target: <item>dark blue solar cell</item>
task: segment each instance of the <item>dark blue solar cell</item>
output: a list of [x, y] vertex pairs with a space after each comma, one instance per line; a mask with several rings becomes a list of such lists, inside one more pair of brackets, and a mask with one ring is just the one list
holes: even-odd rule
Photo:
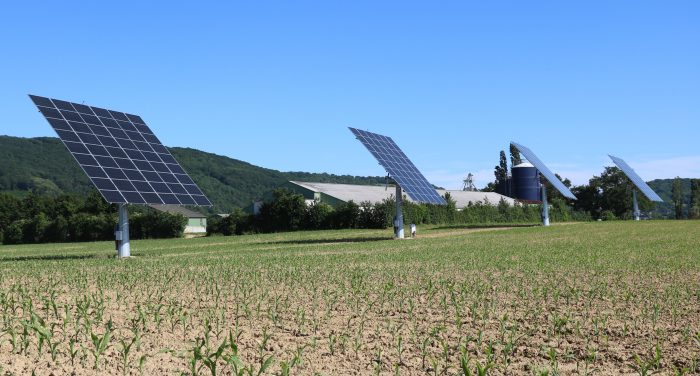
[[97, 115], [101, 117], [110, 118], [111, 118], [111, 116], [107, 110], [97, 107], [91, 107], [92, 111]]
[[140, 171], [149, 182], [162, 182], [162, 180], [160, 177], [160, 175], [154, 172], [141, 169], [143, 170]]
[[125, 152], [121, 149], [116, 147], [108, 147], [106, 148], [111, 156], [115, 158], [128, 158], [128, 157]]
[[118, 168], [118, 166], [114, 160], [113, 158], [105, 156], [95, 156], [95, 158], [101, 167], [106, 168]]
[[54, 107], [54, 105], [50, 99], [48, 98], [38, 96], [30, 95], [31, 100], [38, 106], [50, 107]]
[[177, 205], [181, 204], [177, 198], [174, 194], [160, 193], [159, 195], [165, 204]]
[[84, 123], [71, 121], [68, 121], [69, 124], [74, 131], [78, 132], [87, 133], [91, 133], [91, 131], [89, 127]]
[[138, 192], [122, 191], [121, 192], [122, 194], [127, 201], [127, 202], [135, 204], [143, 204], [147, 203]]
[[180, 183], [184, 184], [188, 184], [195, 185], [194, 181], [187, 175], [177, 174], [175, 174], [176, 177]]
[[144, 124], [145, 126], [145, 122], [142, 119], [142, 118], [137, 115], [126, 114], [125, 112], [125, 114], [130, 121], [134, 123]]
[[104, 178], [91, 178], [91, 180], [96, 187], [100, 190], [117, 190], [115, 186], [110, 179]]
[[108, 177], [102, 169], [102, 168], [95, 166], [82, 166], [85, 172], [89, 177], [94, 178], [106, 178]]
[[144, 152], [152, 152], [153, 150], [148, 143], [144, 142], [137, 141], [133, 141], [133, 142], [139, 150], [143, 151]]
[[81, 116], [85, 122], [85, 123], [89, 124], [98, 125], [102, 125], [98, 118], [95, 116], [85, 114], [81, 114]]
[[121, 129], [125, 131], [136, 131], [136, 130], [135, 126], [131, 123], [127, 121], [118, 121], [120, 120], [116, 121], [119, 123]]
[[170, 193], [170, 191], [165, 183], [151, 182], [149, 182], [153, 189], [158, 193]]
[[154, 190], [151, 186], [151, 185], [146, 182], [142, 181], [133, 180], [131, 181], [135, 188], [140, 192], [154, 192]]
[[116, 111], [108, 110], [114, 119], [125, 121], [128, 121], [128, 118], [124, 115], [126, 114]]
[[138, 168], [138, 170], [143, 171], [155, 171], [153, 167], [151, 166], [149, 162], [145, 161], [137, 160], [133, 160], [133, 162]]
[[115, 138], [115, 139], [119, 144], [122, 148], [135, 149], [133, 150], [137, 149], [133, 142], [127, 139]]
[[135, 170], [124, 170], [124, 172], [127, 176], [130, 181], [140, 180], [141, 181], [146, 181], [146, 179], [139, 171]]
[[83, 123], [83, 120], [77, 112], [76, 112], [61, 110], [60, 112], [63, 117], [68, 120]]
[[118, 168], [114, 168], [104, 167], [104, 170], [110, 179], [127, 179], [127, 177], [122, 170]]
[[112, 181], [118, 189], [120, 191], [136, 191], [136, 190], [132, 184], [127, 180], [125, 180], [113, 179]]
[[120, 168], [125, 169], [137, 169], [137, 167], [129, 159], [119, 158], [114, 158], [115, 162], [119, 165]]
[[167, 154], [158, 154], [158, 155], [163, 162], [173, 164], [178, 164], [177, 162], [171, 155]]
[[97, 135], [104, 136], [111, 139], [111, 135], [105, 127], [96, 125], [88, 125], [89, 128], [92, 132], [93, 133]]
[[155, 151], [158, 153], [167, 154], [169, 154], [169, 151], [163, 146], [159, 144], [155, 144], [151, 143], [150, 145], [153, 149]]
[[151, 164], [155, 170], [155, 171], [159, 172], [168, 173], [170, 172], [166, 165], [163, 163], [151, 162]]
[[186, 205], [195, 205], [197, 204], [195, 200], [190, 196], [186, 194], [176, 194], [176, 196], [181, 203], [181, 204]]
[[[144, 134], [149, 134], [153, 135], [153, 133], [149, 127], [145, 125], [139, 124], [134, 124], [138, 131], [139, 131]], [[159, 140], [158, 144], [162, 144], [161, 143]]]
[[115, 141], [115, 139], [109, 136], [97, 136], [103, 146], [115, 148], [119, 148], [119, 144]]
[[85, 144], [85, 145], [89, 151], [90, 149], [91, 154], [98, 156], [108, 156], [110, 155], [106, 149], [104, 147], [96, 145], [89, 144]]
[[100, 118], [101, 121], [103, 125], [110, 128], [119, 129], [119, 124], [114, 120], [110, 118]]
[[[77, 133], [78, 136], [83, 143], [87, 143], [91, 144], [100, 145], [100, 143], [96, 136], [92, 135], [93, 134], [81, 133]], [[105, 149], [104, 153], [97, 155], [107, 155]]]
[[145, 160], [145, 158], [142, 153], [137, 150], [128, 149], [124, 149], [124, 150], [129, 157], [133, 160]]
[[187, 192], [193, 195], [203, 195], [203, 194], [199, 188], [195, 185], [183, 185]]
[[144, 137], [147, 142], [160, 144], [161, 143], [156, 136], [147, 133], [141, 132], [142, 136]]
[[175, 164], [167, 164], [168, 168], [174, 173], [184, 174], [186, 173], [179, 165]]
[[90, 108], [90, 107], [85, 105], [74, 103], [72, 103], [72, 105], [75, 109], [78, 112], [82, 114], [93, 115], [93, 113]]
[[100, 165], [97, 160], [90, 155], [86, 154], [73, 154], [73, 155], [80, 165], [100, 166]]
[[81, 141], [77, 134], [75, 132], [62, 130], [56, 130], [56, 132], [61, 140], [66, 141], [76, 142], [80, 142]]
[[123, 139], [128, 139], [128, 137], [125, 132], [120, 129], [112, 128], [108, 128], [109, 132], [111, 133], [113, 137]]
[[53, 100], [54, 103], [57, 108], [61, 110], [73, 111], [74, 113], [75, 109], [70, 102], [68, 102], [60, 100]]
[[44, 116], [48, 118], [63, 119], [59, 111], [53, 108], [42, 107], [38, 107], [40, 111]]
[[179, 182], [176, 177], [172, 174], [168, 173], [159, 173], [164, 182], [171, 183], [179, 183]]
[[143, 152], [143, 154], [148, 161], [161, 163], [162, 161], [159, 157], [157, 153], [151, 152]]
[[127, 134], [132, 141], [137, 141], [144, 142], [146, 141], [142, 135], [138, 132], [132, 131], [126, 131]]
[[180, 194], [186, 194], [188, 193], [181, 184], [177, 183], [177, 184], [170, 183], [166, 183], [169, 188], [173, 193]]
[[71, 142], [64, 142], [64, 143], [71, 153], [90, 154], [89, 150], [81, 143]]
[[212, 205], [210, 201], [203, 195], [192, 195], [192, 197], [198, 205], [205, 206], [210, 206]]
[[120, 192], [112, 190], [104, 190], [100, 189], [100, 192], [107, 202], [112, 203], [127, 203], [127, 202], [120, 193]]
[[163, 203], [158, 194], [150, 192], [140, 191], [142, 192], [140, 192], [145, 201], [150, 204], [163, 204]]
[[47, 118], [51, 126], [55, 129], [70, 130], [72, 131], [72, 129], [68, 123], [64, 120], [55, 119], [49, 118]]

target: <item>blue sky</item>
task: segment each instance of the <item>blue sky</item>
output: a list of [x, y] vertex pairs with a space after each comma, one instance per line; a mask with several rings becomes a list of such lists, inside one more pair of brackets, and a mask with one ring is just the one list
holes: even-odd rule
[[363, 175], [384, 175], [384, 171], [346, 128], [350, 126], [390, 135], [434, 184], [457, 189], [468, 171], [476, 174], [479, 187], [492, 179], [499, 152], [513, 139], [532, 148], [555, 171], [581, 184], [610, 164], [607, 153], [624, 157], [645, 179], [700, 176], [700, 1], [497, 1], [393, 2], [367, 1], [131, 2], [60, 1], [5, 3], [0, 19], [0, 134], [27, 137], [55, 135], [25, 94], [30, 93], [140, 114], [168, 146], [193, 147], [273, 169]]

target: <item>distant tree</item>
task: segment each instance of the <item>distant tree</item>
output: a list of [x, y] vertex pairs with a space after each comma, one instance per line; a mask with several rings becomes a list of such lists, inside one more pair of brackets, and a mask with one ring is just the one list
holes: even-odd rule
[[495, 179], [495, 185], [498, 193], [504, 194], [506, 190], [506, 186], [508, 173], [508, 165], [505, 151], [500, 151], [500, 158], [499, 165], [496, 166], [494, 171]]
[[273, 197], [271, 201], [265, 203], [261, 206], [260, 213], [258, 220], [262, 231], [266, 232], [289, 231], [294, 231], [302, 229], [307, 209], [304, 197], [287, 189], [276, 189], [273, 193]]
[[700, 179], [691, 179], [691, 193], [689, 209], [689, 219], [700, 219]]
[[[577, 192], [585, 192], [588, 196], [581, 197], [577, 196], [578, 199], [590, 200], [591, 201], [575, 204], [587, 206], [590, 214], [594, 217], [600, 218], [600, 211], [609, 211], [617, 218], [631, 218], [633, 208], [632, 199], [633, 195], [632, 191], [636, 189], [633, 184], [621, 170], [615, 167], [606, 167], [603, 173], [599, 176], [594, 176], [589, 182], [589, 188], [577, 188]], [[653, 203], [643, 196], [639, 195], [639, 202], [640, 210], [647, 211], [653, 208]]]
[[683, 191], [682, 182], [680, 177], [676, 177], [673, 182], [672, 191], [672, 199], [675, 211], [675, 219], [683, 219]]
[[522, 163], [522, 159], [519, 151], [512, 143], [510, 146], [511, 163], [511, 167], [516, 166]]

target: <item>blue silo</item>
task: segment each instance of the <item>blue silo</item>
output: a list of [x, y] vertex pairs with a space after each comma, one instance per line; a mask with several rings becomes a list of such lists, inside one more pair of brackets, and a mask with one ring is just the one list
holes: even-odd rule
[[514, 198], [524, 201], [537, 202], [541, 201], [541, 186], [539, 178], [539, 173], [535, 167], [530, 163], [524, 162], [512, 168], [512, 190]]

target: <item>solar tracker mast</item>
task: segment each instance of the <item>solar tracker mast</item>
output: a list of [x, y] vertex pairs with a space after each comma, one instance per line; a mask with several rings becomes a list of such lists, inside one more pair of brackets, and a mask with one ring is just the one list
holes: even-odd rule
[[349, 127], [349, 129], [356, 137], [370, 152], [385, 169], [389, 175], [396, 182], [396, 215], [394, 224], [395, 230], [395, 238], [404, 239], [404, 228], [402, 208], [403, 192], [405, 191], [412, 200], [417, 202], [441, 205], [446, 205], [445, 201], [410, 160], [390, 137]]
[[[654, 192], [649, 186], [623, 159], [610, 155], [609, 156], [615, 164], [650, 201], [657, 202], [664, 202], [656, 192]], [[633, 217], [635, 221], [639, 221], [641, 218], [641, 212], [639, 208], [637, 193], [637, 189], [633, 189]]]
[[211, 206], [211, 203], [151, 130], [139, 116], [45, 97], [30, 95], [31, 99], [58, 135], [60, 139], [82, 169], [107, 202], [119, 205], [119, 218], [115, 238], [117, 242], [117, 258], [130, 257], [130, 247], [128, 213], [128, 204], [144, 205], [153, 204]]
[[[511, 142], [511, 145], [515, 146], [520, 152], [538, 171], [549, 182], [564, 196], [570, 199], [576, 200], [577, 198], [573, 194], [539, 158], [528, 148], [515, 142]], [[550, 224], [548, 202], [545, 184], [541, 184], [542, 208], [542, 218], [543, 226], [549, 226]]]

